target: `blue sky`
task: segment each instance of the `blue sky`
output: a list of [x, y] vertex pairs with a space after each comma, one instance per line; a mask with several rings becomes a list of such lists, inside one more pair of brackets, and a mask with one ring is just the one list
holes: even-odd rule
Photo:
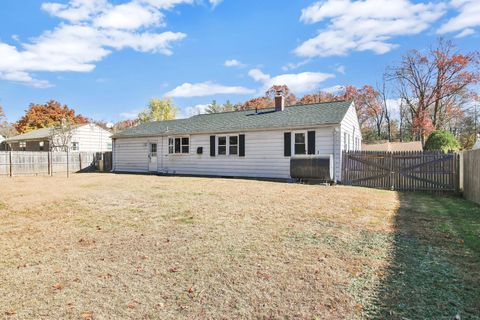
[[305, 0], [71, 0], [2, 0], [0, 7], [0, 103], [4, 108], [10, 121], [16, 121], [31, 103], [42, 103], [54, 99], [66, 104], [86, 116], [97, 120], [116, 121], [132, 117], [145, 107], [151, 97], [170, 96], [180, 109], [180, 117], [197, 112], [213, 100], [239, 102], [260, 94], [271, 84], [288, 84], [297, 96], [342, 85], [374, 84], [379, 81], [385, 66], [395, 63], [405, 51], [414, 48], [425, 50], [440, 36], [454, 39], [461, 51], [478, 50], [480, 23], [480, 0], [415, 1], [411, 0], [327, 0], [323, 1]]

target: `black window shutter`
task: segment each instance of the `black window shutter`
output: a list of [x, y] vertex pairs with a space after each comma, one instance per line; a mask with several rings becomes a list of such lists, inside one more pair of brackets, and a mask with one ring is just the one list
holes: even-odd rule
[[215, 145], [215, 141], [216, 137], [214, 136], [210, 136], [210, 155], [211, 157], [215, 157], [216, 152], [215, 147], [216, 149]]
[[239, 137], [239, 156], [241, 157], [245, 157], [245, 136], [244, 134], [240, 134]]
[[286, 132], [285, 134], [284, 132], [284, 156], [289, 157], [287, 156], [291, 156], [291, 134], [290, 132]]
[[315, 154], [315, 148], [316, 150], [315, 143], [315, 131], [308, 131], [308, 154]]

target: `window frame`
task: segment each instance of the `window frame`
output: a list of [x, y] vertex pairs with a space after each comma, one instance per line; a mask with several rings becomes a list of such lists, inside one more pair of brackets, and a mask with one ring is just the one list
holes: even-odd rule
[[[308, 131], [306, 130], [303, 130], [299, 131], [291, 131], [291, 157], [300, 156], [304, 156], [308, 155]], [[297, 154], [295, 149], [296, 143], [295, 138], [297, 134], [303, 134], [304, 136], [304, 153], [300, 154]]]
[[79, 151], [79, 142], [73, 141], [71, 143], [71, 151]]
[[[171, 136], [167, 137], [167, 154], [171, 156], [174, 156], [189, 155], [191, 150], [191, 136]], [[188, 144], [184, 144], [184, 139], [188, 139]], [[179, 143], [178, 146], [178, 152], [177, 149], [177, 139]], [[187, 147], [186, 152], [182, 152], [186, 149]]]
[[20, 151], [26, 151], [26, 147], [27, 143], [26, 141], [19, 141], [19, 147]]
[[[158, 143], [156, 142], [149, 142], [149, 148], [148, 152], [150, 157], [157, 157], [158, 155]], [[153, 151], [153, 146], [155, 146], [155, 151]]]
[[45, 141], [40, 141], [38, 142], [39, 150], [40, 151], [44, 151], [45, 145]]
[[[226, 156], [224, 157], [232, 156], [239, 157], [240, 137], [239, 139], [240, 134], [227, 134], [225, 135], [217, 135], [216, 138], [216, 156]], [[221, 147], [225, 147], [225, 154], [220, 154], [219, 152], [219, 148]], [[231, 153], [230, 147], [232, 146], [236, 147], [236, 153]], [[231, 144], [230, 142], [230, 138], [236, 138], [236, 144]], [[220, 138], [225, 138], [225, 144], [220, 145]]]

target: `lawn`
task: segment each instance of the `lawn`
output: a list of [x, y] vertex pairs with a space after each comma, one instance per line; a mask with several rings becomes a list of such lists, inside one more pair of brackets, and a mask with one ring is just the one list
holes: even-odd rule
[[361, 188], [313, 186], [248, 180], [96, 174], [77, 174], [68, 179], [61, 177], [0, 178], [0, 313], [7, 319], [223, 319], [239, 318], [338, 319], [451, 319], [458, 313], [465, 319], [480, 318], [480, 207], [454, 197], [401, 193]]

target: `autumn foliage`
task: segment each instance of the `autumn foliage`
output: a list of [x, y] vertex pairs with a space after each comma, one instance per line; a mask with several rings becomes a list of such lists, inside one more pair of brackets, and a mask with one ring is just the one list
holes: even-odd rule
[[73, 124], [78, 124], [89, 123], [89, 119], [80, 115], [76, 115], [74, 110], [69, 108], [66, 104], [62, 106], [58, 101], [51, 100], [45, 104], [30, 104], [29, 108], [26, 110], [26, 114], [14, 125], [16, 130], [20, 133], [23, 133], [42, 128], [50, 127], [58, 125], [63, 121]]

